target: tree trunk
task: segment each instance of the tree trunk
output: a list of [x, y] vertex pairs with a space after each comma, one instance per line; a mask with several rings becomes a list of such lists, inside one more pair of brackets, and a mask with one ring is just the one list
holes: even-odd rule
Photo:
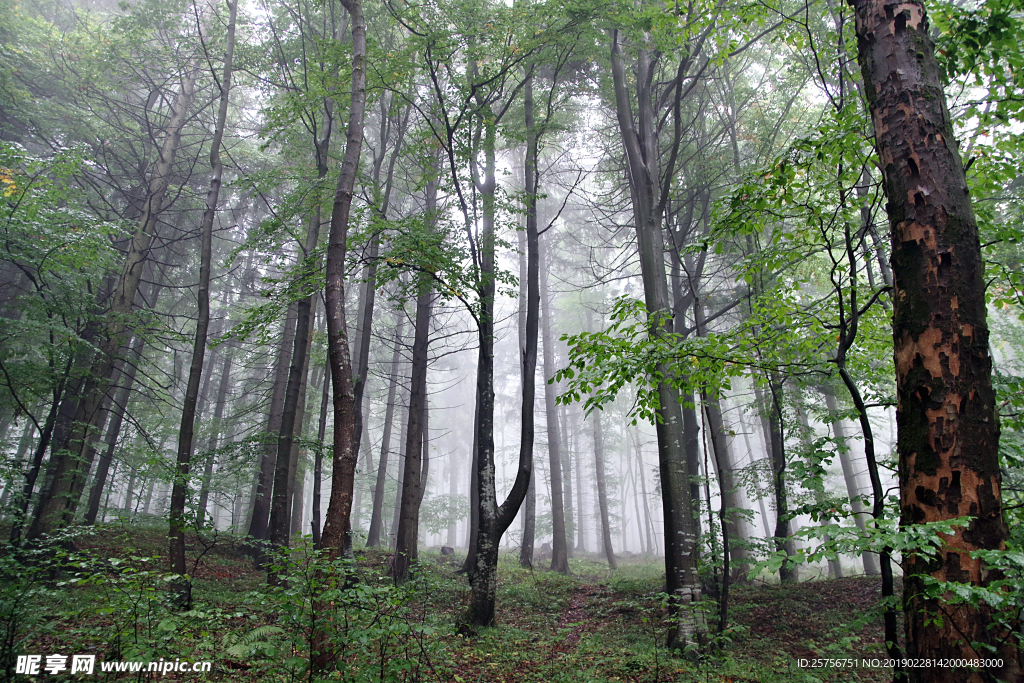
[[554, 358], [550, 319], [550, 308], [547, 281], [548, 266], [545, 257], [546, 249], [543, 242], [538, 241], [540, 269], [539, 276], [540, 292], [540, 325], [543, 336], [543, 375], [545, 379], [544, 390], [551, 493], [552, 531], [552, 558], [549, 570], [565, 574], [569, 573], [566, 525], [564, 514], [561, 444], [561, 438], [556, 401], [556, 387], [547, 380], [553, 376], [556, 370]]
[[742, 518], [739, 513], [743, 508], [735, 480], [732, 465], [732, 457], [720, 401], [704, 391], [702, 398], [708, 421], [709, 439], [712, 445], [724, 512], [724, 529], [729, 541], [729, 553], [732, 563], [730, 580], [742, 580], [750, 566], [746, 549], [742, 545], [745, 538]]
[[570, 422], [568, 408], [563, 405], [558, 407], [560, 415], [560, 426], [562, 465], [563, 496], [566, 533], [567, 556], [571, 558], [575, 555], [575, 539], [577, 535], [577, 525], [575, 504], [573, 492], [573, 449], [570, 440], [570, 433], [575, 437], [577, 433], [575, 421]]
[[[636, 77], [638, 110], [635, 125], [623, 61], [620, 32], [614, 29], [611, 48], [611, 65], [617, 121], [624, 146], [635, 230], [637, 237], [646, 307], [650, 318], [650, 335], [659, 338], [672, 333], [671, 306], [665, 269], [662, 221], [673, 174], [674, 151], [664, 172], [659, 167], [654, 105], [649, 88], [658, 56], [645, 49], [638, 50]], [[669, 606], [671, 624], [668, 635], [669, 647], [683, 647], [698, 640], [704, 627], [699, 615], [687, 608], [700, 598], [700, 584], [697, 571], [699, 550], [690, 489], [690, 474], [685, 457], [684, 433], [678, 392], [667, 378], [658, 384], [657, 431], [665, 534], [666, 590], [672, 597]], [[681, 121], [681, 79], [677, 78], [673, 103], [677, 150]], [[672, 377], [671, 369], [662, 363], [655, 368], [664, 378]]]
[[321, 490], [324, 441], [326, 430], [327, 416], [330, 385], [330, 374], [325, 366], [322, 388], [318, 426], [317, 449], [314, 458], [311, 515], [311, 529], [313, 538], [314, 548], [318, 550], [321, 546]]
[[[182, 577], [186, 574], [185, 557], [185, 506], [189, 485], [196, 403], [205, 354], [209, 321], [209, 286], [211, 271], [213, 226], [221, 187], [223, 168], [220, 149], [225, 127], [230, 94], [236, 17], [238, 1], [230, 2], [223, 73], [220, 82], [220, 103], [216, 127], [210, 151], [212, 175], [203, 216], [200, 275], [197, 294], [198, 318], [188, 382], [182, 414], [174, 482], [169, 513], [170, 571]], [[179, 579], [170, 583], [174, 601], [179, 608], [188, 609], [191, 605], [191, 581]]]
[[405, 419], [402, 420], [399, 440], [400, 448], [398, 454], [397, 468], [398, 472], [396, 490], [392, 510], [392, 515], [388, 535], [388, 547], [394, 549], [401, 512], [401, 504], [405, 470], [404, 463], [406, 455], [405, 445], [408, 437], [409, 423], [408, 404], [408, 396], [407, 391], [403, 390], [404, 395], [400, 402], [406, 409]]
[[[397, 586], [409, 580], [411, 564], [418, 558], [419, 509], [426, 489], [429, 463], [427, 448], [429, 437], [427, 430], [427, 379], [431, 309], [434, 297], [432, 281], [428, 273], [418, 275], [418, 292], [412, 351], [412, 362], [408, 411], [408, 432], [406, 438], [401, 494], [401, 512], [396, 531], [396, 550], [392, 575]], [[435, 155], [425, 191], [425, 213], [428, 224], [433, 225], [437, 218], [440, 159]], [[393, 159], [388, 178], [393, 168]]]
[[[344, 276], [350, 215], [362, 144], [366, 98], [366, 26], [360, 0], [341, 0], [351, 18], [353, 50], [350, 103], [346, 145], [334, 199], [327, 252], [325, 294], [328, 342], [328, 359], [332, 377], [334, 412], [332, 491], [321, 539], [321, 546], [329, 551], [330, 559], [336, 559], [342, 551], [349, 533], [353, 489], [358, 446], [355, 429], [358, 410], [355, 400], [352, 367], [345, 314]], [[326, 631], [320, 626], [312, 632], [311, 667], [313, 671], [321, 671], [337, 661], [337, 652], [328, 647]]]
[[268, 413], [267, 434], [268, 438], [257, 473], [256, 488], [248, 533], [249, 537], [255, 540], [267, 540], [271, 502], [271, 494], [277, 454], [279, 449], [278, 441], [269, 441], [270, 436], [280, 434], [282, 416], [289, 369], [289, 361], [294, 342], [295, 324], [297, 313], [297, 303], [293, 302], [288, 307], [283, 327], [282, 339], [275, 365], [273, 389]]
[[[776, 509], [775, 528], [773, 534], [776, 551], [785, 553], [786, 557], [794, 556], [795, 551], [794, 544], [790, 536], [790, 532], [786, 475], [786, 463], [781, 406], [778, 394], [781, 390], [773, 374], [768, 380], [770, 391], [766, 394], [762, 389], [755, 387], [755, 393], [761, 412], [761, 423], [772, 471], [772, 484]], [[783, 563], [779, 570], [780, 582], [785, 583], [795, 583], [798, 578], [796, 569], [788, 566], [788, 563]]]
[[[851, 443], [847, 436], [845, 426], [840, 415], [835, 394], [831, 387], [823, 384], [819, 389], [825, 398], [826, 406], [832, 417], [832, 424], [835, 435], [836, 444], [848, 497], [851, 502], [855, 523], [862, 533], [866, 531], [866, 519], [872, 514], [864, 506], [851, 453]], [[879, 570], [876, 553], [862, 553], [862, 561], [865, 573], [869, 576], [879, 576]]]
[[209, 496], [216, 458], [214, 454], [218, 448], [231, 371], [232, 357], [225, 352], [219, 383], [215, 400], [213, 422], [206, 448], [207, 455], [204, 470], [197, 512], [197, 524], [199, 528], [204, 528], [206, 524]]
[[[452, 501], [458, 494], [458, 459], [456, 450], [452, 450], [449, 456], [448, 466], [449, 486], [449, 496]], [[449, 525], [447, 533], [446, 545], [454, 549], [457, 544], [457, 521], [452, 520]]]
[[404, 334], [405, 317], [403, 309], [399, 308], [395, 312], [394, 320], [395, 328], [395, 340], [391, 363], [391, 371], [380, 452], [367, 542], [367, 547], [378, 547], [380, 543], [385, 488], [392, 430], [396, 406], [400, 364], [400, 352]]
[[524, 86], [524, 111], [527, 139], [527, 145], [524, 162], [526, 224], [520, 240], [520, 262], [521, 280], [520, 285], [519, 338], [522, 391], [520, 461], [528, 460], [530, 464], [530, 484], [526, 495], [519, 563], [532, 570], [536, 520], [536, 477], [533, 471], [535, 436], [536, 370], [539, 327], [538, 323], [540, 298], [539, 283], [540, 270], [537, 193], [539, 171], [538, 164], [539, 146], [534, 117], [533, 78], [530, 73]]
[[[516, 478], [504, 502], [498, 505], [495, 487], [494, 436], [494, 301], [496, 290], [495, 240], [496, 190], [496, 117], [478, 90], [476, 116], [483, 131], [484, 177], [482, 181], [475, 177], [476, 187], [482, 199], [482, 216], [478, 256], [479, 270], [478, 291], [480, 303], [476, 319], [479, 342], [476, 393], [475, 449], [474, 456], [478, 515], [475, 546], [467, 559], [471, 591], [468, 621], [472, 626], [490, 626], [494, 624], [498, 554], [501, 537], [512, 523], [526, 496], [532, 474], [532, 453], [521, 449]], [[476, 65], [474, 61], [471, 74], [476, 78]]]
[[[361, 302], [359, 316], [358, 337], [356, 341], [356, 358], [354, 386], [357, 413], [356, 436], [358, 444], [362, 444], [363, 428], [363, 397], [368, 373], [370, 345], [376, 293], [376, 275], [378, 266], [379, 234], [373, 233], [368, 247], [367, 264], [364, 270], [364, 282], [360, 296]], [[388, 160], [383, 193], [378, 210], [380, 217], [386, 221], [390, 204], [395, 169], [398, 158], [403, 149], [403, 142], [411, 107], [406, 108], [401, 122], [398, 127], [395, 145]], [[380, 153], [375, 160], [373, 178], [375, 186], [379, 184], [380, 174], [386, 150], [387, 134], [391, 119], [387, 116], [385, 98], [381, 98], [381, 130]]]
[[50, 484], [41, 495], [28, 537], [35, 539], [70, 521], [79, 500], [70, 494], [78, 478], [84, 480], [86, 473], [81, 472], [85, 452], [95, 440], [96, 425], [118, 355], [129, 333], [128, 321], [141, 278], [144, 264], [149, 254], [163, 207], [163, 201], [170, 183], [175, 158], [194, 93], [196, 74], [188, 67], [189, 73], [183, 78], [164, 132], [160, 154], [148, 184], [148, 193], [136, 231], [132, 238], [120, 275], [112, 296], [103, 339], [89, 378], [84, 383], [73, 422], [76, 426], [67, 432], [67, 437], [54, 441], [47, 478]]
[[603, 549], [611, 570], [617, 570], [617, 564], [612, 545], [606, 486], [604, 445], [600, 411], [595, 411], [592, 417], [595, 463], [595, 472], [600, 513], [601, 530]]
[[[813, 432], [808, 420], [804, 407], [800, 404], [800, 395], [794, 395], [793, 399], [796, 405], [797, 417], [799, 421], [799, 434], [801, 444], [807, 456], [807, 467], [813, 471], [815, 464], [812, 455], [813, 443]], [[829, 526], [833, 520], [824, 509], [825, 496], [824, 487], [824, 477], [822, 477], [821, 489], [815, 488], [812, 492], [815, 503], [819, 509], [820, 526], [825, 527]], [[827, 558], [829, 578], [836, 579], [843, 577], [841, 562], [838, 554], [835, 559]], [[823, 544], [828, 544], [830, 540], [828, 534], [823, 534], [822, 538]]]
[[[346, 145], [335, 195], [331, 219], [326, 270], [326, 284], [325, 299], [335, 419], [334, 424], [332, 491], [321, 544], [335, 557], [340, 552], [349, 528], [356, 459], [355, 419], [356, 413], [352, 369], [344, 307], [344, 276], [350, 213], [362, 142], [366, 99], [366, 27], [360, 0], [341, 0], [351, 16], [353, 52], [350, 105]], [[323, 651], [317, 651], [315, 669], [327, 664], [323, 658], [333, 656]]]
[[[741, 432], [747, 452], [750, 467], [754, 467], [758, 459], [755, 456], [750, 439], [751, 430], [755, 428], [746, 422], [741, 411], [738, 416]], [[765, 538], [770, 538], [772, 535], [767, 507], [765, 505], [763, 492], [759, 483], [757, 486], [757, 501], [760, 515], [762, 531]]]
[[[409, 580], [411, 564], [417, 559], [419, 512], [422, 495], [421, 478], [426, 410], [427, 372], [430, 323], [433, 294], [430, 278], [420, 275], [419, 281], [413, 344], [408, 416], [402, 483], [400, 491], [401, 508], [396, 531], [395, 554], [392, 576], [396, 584], [401, 584]], [[432, 183], [433, 193], [436, 202], [436, 183]]]
[[128, 403], [141, 357], [145, 339], [142, 335], [136, 335], [132, 343], [130, 351], [125, 361], [119, 388], [113, 400], [113, 412], [105, 438], [105, 449], [97, 465], [97, 470], [90, 493], [84, 520], [85, 525], [94, 524], [98, 513], [103, 491], [106, 485], [109, 468], [119, 437]]
[[[268, 539], [274, 548], [283, 548], [289, 546], [291, 501], [297, 468], [298, 445], [295, 439], [297, 426], [300, 438], [305, 406], [305, 392], [309, 368], [309, 353], [311, 345], [311, 333], [314, 327], [312, 311], [313, 295], [298, 301], [297, 308], [295, 341], [282, 415], [271, 502]], [[314, 210], [315, 220], [309, 221], [304, 252], [307, 256], [313, 254], [319, 234], [319, 210]], [[273, 585], [277, 580], [277, 576], [271, 573], [267, 578]]]
[[957, 603], [950, 594], [930, 599], [924, 590], [928, 579], [984, 585], [994, 577], [982, 561], [971, 556], [972, 551], [1005, 548], [1007, 529], [1002, 513], [998, 451], [999, 427], [992, 384], [982, 260], [976, 223], [944, 93], [923, 3], [911, 0], [894, 8], [879, 0], [853, 0], [860, 62], [883, 174], [891, 232], [894, 288], [894, 353], [896, 362], [898, 451], [902, 526], [969, 516], [972, 522], [946, 537], [943, 555], [934, 562], [912, 552], [904, 556], [904, 599], [907, 657], [916, 658], [1002, 657], [1002, 668], [981, 672], [958, 667], [907, 669], [910, 681], [974, 683], [993, 678], [1018, 681], [1023, 673], [1013, 634], [993, 626], [991, 607]]

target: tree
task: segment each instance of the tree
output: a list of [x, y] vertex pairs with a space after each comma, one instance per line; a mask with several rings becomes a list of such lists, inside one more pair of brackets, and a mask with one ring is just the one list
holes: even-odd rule
[[907, 655], [913, 658], [977, 657], [1000, 656], [1004, 666], [987, 673], [961, 667], [908, 669], [905, 675], [911, 681], [950, 681], [1017, 680], [1021, 675], [1020, 652], [1000, 628], [991, 628], [991, 608], [986, 605], [953, 605], [950, 593], [934, 590], [935, 580], [984, 585], [994, 578], [988, 566], [971, 551], [1004, 548], [1007, 535], [1000, 496], [999, 425], [992, 383], [982, 259], [977, 226], [944, 92], [923, 1], [913, 0], [894, 9], [879, 0], [854, 0], [858, 52], [881, 165], [891, 232], [894, 291], [893, 333], [897, 383], [897, 426], [902, 526], [966, 517], [968, 522], [947, 539], [938, 557], [915, 552], [904, 559], [904, 597]]
[[197, 401], [203, 369], [209, 323], [213, 228], [223, 176], [223, 164], [221, 156], [221, 144], [225, 129], [230, 95], [237, 1], [228, 3], [229, 12], [223, 70], [220, 82], [220, 103], [213, 141], [210, 148], [211, 180], [202, 222], [201, 262], [197, 295], [198, 317], [188, 381], [182, 413], [174, 481], [169, 512], [170, 570], [179, 577], [172, 584], [176, 603], [185, 610], [191, 606], [191, 583], [182, 577], [186, 576], [185, 555], [185, 506], [190, 483], [190, 474]]

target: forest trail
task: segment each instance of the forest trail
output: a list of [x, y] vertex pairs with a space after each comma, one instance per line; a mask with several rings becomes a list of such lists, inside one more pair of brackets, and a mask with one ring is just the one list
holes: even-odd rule
[[584, 584], [576, 586], [573, 590], [569, 603], [561, 613], [558, 623], [559, 630], [569, 629], [563, 639], [552, 648], [552, 652], [568, 652], [576, 646], [585, 632], [592, 631], [595, 625], [593, 616], [588, 609], [588, 604], [592, 598], [606, 592], [601, 585], [594, 584]]

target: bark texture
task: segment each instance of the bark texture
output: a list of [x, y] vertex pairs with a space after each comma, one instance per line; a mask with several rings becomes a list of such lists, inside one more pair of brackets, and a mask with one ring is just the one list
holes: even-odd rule
[[999, 425], [992, 386], [982, 262], [978, 234], [962, 164], [946, 104], [924, 7], [920, 1], [854, 0], [858, 52], [881, 165], [891, 231], [894, 290], [894, 350], [897, 380], [897, 415], [901, 521], [904, 526], [968, 515], [972, 522], [946, 539], [947, 543], [936, 562], [914, 554], [904, 557], [904, 598], [907, 656], [915, 658], [969, 658], [994, 656], [985, 646], [994, 648], [1005, 664], [1001, 670], [976, 671], [954, 668], [908, 669], [908, 680], [957, 683], [1021, 679], [1019, 653], [1003, 630], [994, 626], [989, 608], [955, 605], [948, 594], [937, 599], [926, 596], [924, 577], [982, 585], [993, 578], [987, 567], [969, 554], [976, 549], [1004, 549], [1007, 530], [1002, 514], [998, 454]]

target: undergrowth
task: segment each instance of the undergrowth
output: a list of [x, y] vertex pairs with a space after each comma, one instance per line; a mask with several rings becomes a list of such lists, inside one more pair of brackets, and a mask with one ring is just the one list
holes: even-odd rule
[[[885, 669], [828, 670], [800, 668], [801, 658], [880, 655], [876, 581], [864, 578], [787, 585], [736, 585], [729, 630], [713, 636], [697, 657], [678, 657], [664, 649], [663, 569], [657, 558], [623, 558], [615, 573], [596, 557], [574, 557], [570, 576], [520, 568], [514, 556], [502, 557], [499, 567], [498, 624], [467, 639], [455, 628], [469, 599], [468, 584], [455, 565], [435, 552], [422, 552], [415, 580], [396, 588], [387, 573], [389, 554], [378, 550], [360, 550], [355, 561], [328, 562], [303, 542], [274, 558], [276, 573], [288, 579], [270, 588], [240, 540], [225, 534], [189, 539], [194, 603], [189, 611], [175, 611], [165, 598], [172, 575], [166, 573], [165, 544], [160, 531], [116, 526], [73, 533], [46, 547], [0, 553], [0, 662], [5, 680], [38, 680], [13, 673], [17, 654], [95, 654], [98, 661], [175, 659], [212, 662], [211, 672], [178, 674], [183, 681], [350, 681], [354, 683], [414, 683], [430, 681], [464, 683], [602, 683], [614, 681], [645, 683], [713, 681], [886, 681]], [[338, 669], [314, 674], [309, 665], [316, 630], [328, 633], [326, 644], [337, 656]], [[107, 673], [105, 677], [142, 680], [155, 674]]]

